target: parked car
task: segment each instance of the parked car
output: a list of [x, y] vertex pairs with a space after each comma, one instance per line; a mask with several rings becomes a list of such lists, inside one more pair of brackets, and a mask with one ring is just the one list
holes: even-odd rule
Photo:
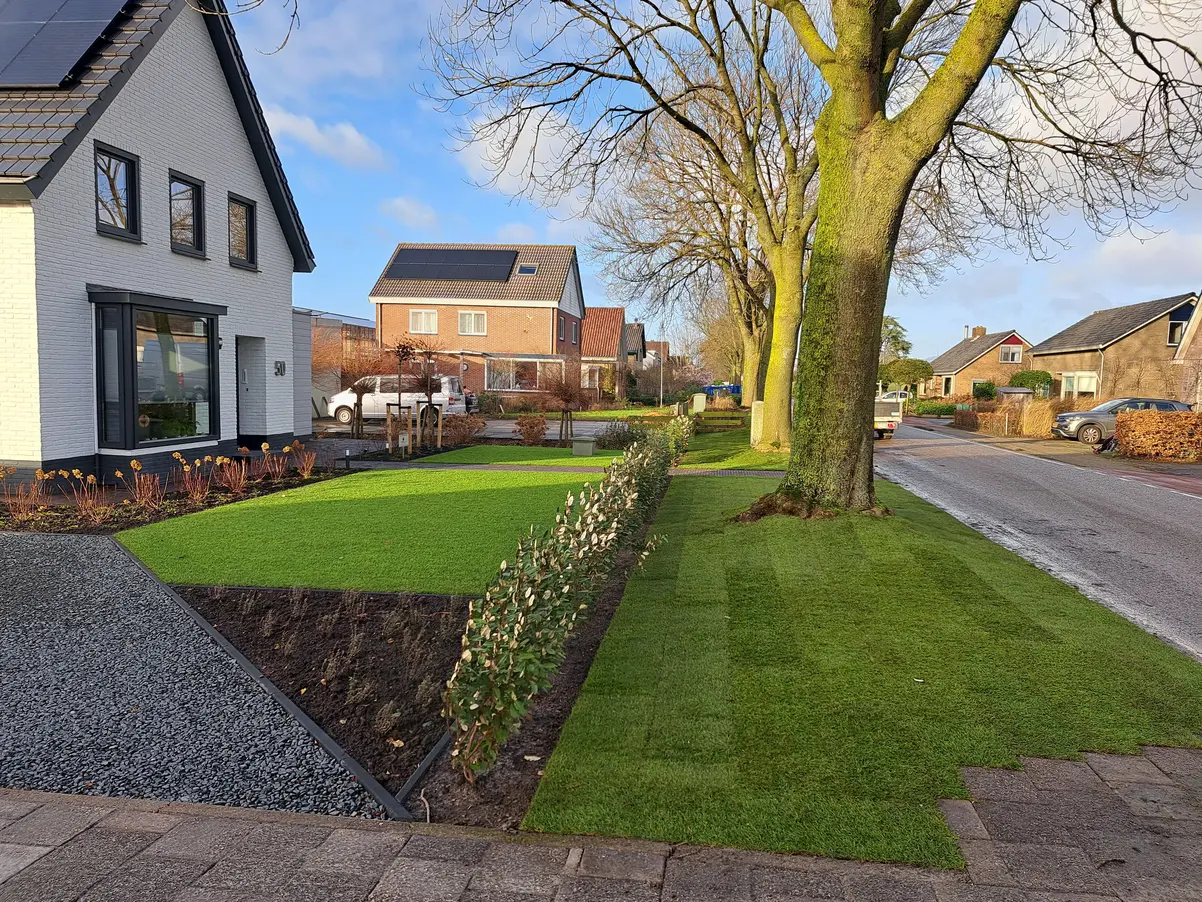
[[911, 393], [906, 390], [896, 390], [894, 391], [886, 392], [878, 397], [877, 400], [894, 401], [900, 400], [903, 401], [907, 401], [910, 397]]
[[1182, 402], [1164, 399], [1134, 398], [1123, 398], [1109, 401], [1089, 410], [1064, 413], [1057, 416], [1051, 433], [1058, 438], [1076, 439], [1086, 444], [1099, 444], [1113, 434], [1117, 413], [1125, 411], [1152, 410], [1169, 411], [1185, 411], [1191, 409], [1189, 405]]
[[[360, 382], [368, 384], [368, 391], [364, 394], [362, 416], [366, 419], [382, 419], [386, 416], [387, 404], [402, 404], [413, 407], [420, 418], [428, 405], [425, 393], [413, 392], [399, 393], [398, 375], [365, 376]], [[441, 376], [441, 389], [433, 395], [433, 404], [441, 406], [443, 414], [466, 414], [465, 400], [459, 376]], [[351, 389], [346, 389], [332, 396], [328, 402], [328, 414], [344, 426], [352, 421], [355, 402], [355, 392]]]

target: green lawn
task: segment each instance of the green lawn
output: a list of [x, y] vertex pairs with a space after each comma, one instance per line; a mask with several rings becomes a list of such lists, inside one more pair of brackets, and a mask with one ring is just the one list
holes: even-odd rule
[[421, 458], [420, 463], [477, 464], [498, 464], [544, 466], [579, 466], [602, 467], [608, 466], [614, 458], [623, 456], [623, 451], [598, 451], [592, 456], [574, 456], [570, 448], [532, 447], [509, 445], [478, 445]]
[[116, 537], [168, 583], [322, 588], [480, 594], [504, 558], [511, 557], [520, 536], [534, 524], [549, 524], [570, 491], [578, 489], [588, 476], [547, 472], [381, 470], [358, 473], [122, 532]]
[[788, 462], [788, 452], [759, 452], [750, 448], [750, 428], [730, 431], [697, 434], [690, 440], [689, 449], [681, 464], [684, 468], [703, 469], [748, 469], [785, 470]]
[[[676, 409], [672, 406], [652, 407], [607, 410], [601, 409], [595, 409], [573, 412], [573, 418], [579, 420], [616, 420], [643, 417], [673, 417]], [[501, 417], [507, 419], [515, 419], [523, 414], [512, 412], [507, 412]], [[552, 411], [547, 414], [549, 421], [558, 421], [558, 414]]]
[[1202, 667], [902, 489], [878, 482], [880, 495], [896, 516], [807, 521], [777, 517], [744, 527], [728, 518], [775, 484], [770, 478], [676, 478], [653, 528], [668, 540], [632, 578], [524, 822], [527, 828], [566, 833], [604, 834], [947, 866], [963, 864], [955, 842], [936, 808], [937, 798], [965, 796], [959, 765], [1016, 766], [1020, 755], [1073, 757], [1088, 749], [1135, 753], [1141, 743], [1194, 744], [1202, 723]]

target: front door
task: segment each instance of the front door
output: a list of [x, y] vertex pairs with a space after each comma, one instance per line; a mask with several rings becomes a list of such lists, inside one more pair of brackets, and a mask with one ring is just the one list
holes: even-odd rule
[[266, 391], [267, 381], [267, 363], [266, 342], [264, 338], [244, 336], [236, 336], [235, 354], [238, 386], [237, 399], [238, 445], [253, 449], [265, 442], [268, 436]]

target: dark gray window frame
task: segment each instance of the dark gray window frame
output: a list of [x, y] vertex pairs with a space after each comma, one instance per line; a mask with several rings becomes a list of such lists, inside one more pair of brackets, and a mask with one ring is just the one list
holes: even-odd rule
[[[97, 232], [106, 236], [142, 244], [141, 189], [141, 159], [136, 155], [99, 141], [94, 142], [92, 184], [94, 192], [94, 209]], [[100, 201], [96, 183], [97, 167], [97, 157], [101, 154], [125, 161], [129, 168], [128, 188], [131, 196], [127, 205], [132, 225], [131, 229], [122, 229], [102, 221], [99, 214]]]
[[[228, 307], [156, 295], [88, 286], [89, 301], [94, 305], [93, 341], [96, 351], [96, 401], [98, 446], [102, 449], [130, 450], [149, 449], [218, 440], [220, 432], [219, 318], [228, 312]], [[136, 439], [137, 395], [136, 315], [139, 310], [193, 315], [209, 319], [210, 429], [208, 434], [140, 442]], [[119, 311], [120, 325], [118, 344], [118, 380], [122, 403], [119, 441], [103, 437], [103, 394], [104, 350], [101, 340], [101, 308], [115, 308]]]
[[[200, 259], [208, 259], [206, 255], [205, 204], [205, 183], [201, 180], [194, 178], [176, 170], [168, 170], [168, 232], [171, 249], [175, 253]], [[178, 244], [171, 233], [172, 199], [172, 187], [176, 182], [193, 188], [193, 223], [194, 235], [197, 240], [196, 245]]]
[[[227, 243], [229, 247], [229, 262], [231, 266], [258, 273], [257, 203], [249, 198], [230, 192], [227, 198]], [[247, 240], [249, 259], [243, 259], [232, 254], [232, 236], [229, 224], [229, 207], [233, 202], [247, 207], [248, 213]]]

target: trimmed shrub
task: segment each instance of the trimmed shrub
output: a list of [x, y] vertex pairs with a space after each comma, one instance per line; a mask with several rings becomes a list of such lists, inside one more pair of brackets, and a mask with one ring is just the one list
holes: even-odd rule
[[484, 417], [495, 417], [501, 415], [503, 408], [501, 396], [494, 393], [482, 393], [476, 397], [476, 403], [477, 413]]
[[470, 445], [486, 429], [487, 423], [483, 417], [474, 415], [460, 415], [454, 414], [445, 416], [443, 420], [443, 436], [446, 443], [453, 445]]
[[1170, 460], [1202, 460], [1202, 414], [1191, 411], [1164, 412], [1160, 411], [1123, 411], [1117, 415], [1115, 433], [1120, 454], [1130, 457]]
[[[667, 430], [658, 430], [630, 448], [624, 459], [611, 465], [597, 487], [587, 483], [579, 495], [570, 495], [551, 529], [522, 538], [513, 561], [505, 561], [482, 597], [470, 602], [461, 656], [447, 685], [444, 709], [454, 728], [453, 761], [470, 782], [493, 765], [504, 743], [520, 725], [536, 695], [550, 686], [551, 678], [563, 661], [565, 645], [578, 617], [588, 611], [613, 571], [620, 549], [637, 535], [667, 483], [673, 452]], [[645, 558], [654, 544], [654, 539], [640, 554]], [[687, 435], [687, 427], [680, 425], [677, 434]]]
[[528, 414], [517, 417], [514, 434], [520, 437], [521, 444], [529, 446], [542, 445], [547, 427], [547, 418], [541, 414]]
[[608, 423], [596, 436], [597, 447], [602, 450], [625, 450], [635, 443], [645, 439], [649, 433], [649, 429], [640, 423], [635, 423], [615, 420]]
[[678, 464], [686, 451], [689, 443], [696, 430], [696, 423], [693, 418], [685, 416], [675, 417], [662, 429], [667, 440], [673, 466]]
[[913, 405], [914, 412], [919, 416], [936, 416], [945, 417], [952, 416], [956, 413], [956, 408], [955, 404], [929, 400], [927, 401], [916, 401]]
[[1046, 391], [1053, 383], [1053, 378], [1050, 372], [1039, 370], [1028, 370], [1019, 372], [1013, 375], [1008, 383], [1010, 387], [1030, 388], [1038, 393], [1042, 391], [1046, 398]]
[[991, 401], [996, 398], [996, 387], [994, 383], [990, 381], [977, 383], [972, 386], [972, 396], [974, 400], [982, 400]]
[[979, 427], [977, 411], [967, 410], [955, 410], [953, 417], [953, 425], [957, 427], [975, 430]]

